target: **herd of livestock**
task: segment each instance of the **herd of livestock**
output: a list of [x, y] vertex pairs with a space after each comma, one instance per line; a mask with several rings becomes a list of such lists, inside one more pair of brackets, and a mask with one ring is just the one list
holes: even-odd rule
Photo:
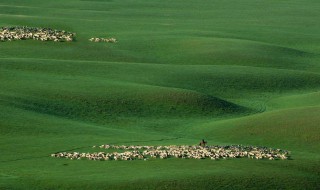
[[90, 38], [89, 41], [94, 42], [104, 42], [111, 43], [115, 43], [118, 41], [114, 38]]
[[[92, 148], [110, 149], [106, 152], [83, 153], [77, 152], [59, 152], [51, 155], [52, 157], [65, 158], [75, 160], [85, 159], [94, 160], [145, 160], [155, 158], [165, 159], [168, 158], [196, 159], [204, 159], [208, 158], [212, 160], [224, 159], [233, 158], [249, 158], [254, 159], [283, 160], [288, 159], [290, 152], [285, 150], [275, 149], [264, 147], [244, 146], [240, 145], [222, 146], [185, 146], [187, 145], [179, 146], [175, 145], [165, 146], [146, 146], [106, 145], [99, 146], [95, 146]], [[113, 152], [112, 150], [118, 150]]]
[[[57, 30], [49, 28], [30, 27], [24, 26], [15, 26], [11, 27], [1, 27], [0, 30], [0, 41], [9, 41], [26, 40], [28, 39], [44, 41], [64, 42], [68, 42], [76, 40], [75, 39], [76, 34], [62, 30]], [[94, 37], [96, 38], [90, 38], [89, 41], [94, 42], [100, 42], [115, 43], [118, 41], [114, 38], [100, 38]]]
[[57, 30], [49, 28], [30, 27], [24, 26], [16, 26], [12, 27], [4, 27], [0, 28], [0, 41], [8, 41], [25, 40], [30, 39], [44, 41], [65, 42], [65, 41], [69, 42], [74, 40], [75, 36], [75, 33], [68, 32], [63, 30]]

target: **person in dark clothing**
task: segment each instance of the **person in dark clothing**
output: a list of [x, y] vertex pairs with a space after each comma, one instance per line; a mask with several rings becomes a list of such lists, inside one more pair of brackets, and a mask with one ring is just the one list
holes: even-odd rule
[[207, 140], [206, 142], [203, 138], [201, 142], [200, 140], [199, 146], [205, 147], [207, 143]]

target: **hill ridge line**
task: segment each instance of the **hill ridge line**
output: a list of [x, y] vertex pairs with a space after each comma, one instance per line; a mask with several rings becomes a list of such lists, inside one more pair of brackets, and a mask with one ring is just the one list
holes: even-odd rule
[[155, 63], [147, 62], [149, 63], [137, 62], [126, 62], [106, 61], [100, 61], [80, 60], [73, 60], [55, 59], [35, 58], [24, 58], [4, 57], [0, 57], [0, 61], [3, 60], [15, 60], [19, 61], [32, 60], [54, 61], [61, 62], [65, 62], [78, 63], [76, 62], [85, 63], [97, 63], [120, 64], [125, 65], [130, 64], [148, 66], [155, 66], [176, 67], [220, 67], [241, 68], [248, 68], [259, 69], [276, 70], [293, 72], [297, 72], [313, 74], [320, 75], [320, 73], [319, 72], [315, 72], [297, 69], [288, 69], [280, 68], [268, 67], [264, 67], [241, 65], [227, 65], [219, 64], [209, 65], [203, 64], [205, 65], [189, 64], [175, 64], [173, 65], [169, 64]]

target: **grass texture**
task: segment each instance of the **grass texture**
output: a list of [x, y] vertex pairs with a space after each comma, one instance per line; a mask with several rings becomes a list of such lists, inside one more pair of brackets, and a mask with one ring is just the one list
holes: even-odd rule
[[[0, 26], [16, 26], [47, 27], [77, 33], [75, 42], [43, 42], [30, 40], [26, 41], [0, 42], [0, 189], [303, 189], [320, 189], [320, 98], [320, 28], [318, 24], [320, 4], [316, 0], [269, 1], [247, 0], [238, 1], [194, 0], [157, 1], [137, 0], [93, 0], [43, 1], [1, 0], [0, 5]], [[177, 159], [138, 161], [109, 161], [103, 162], [82, 160], [78, 161], [50, 158], [51, 153], [63, 151], [93, 151], [90, 146], [104, 144], [149, 145], [195, 145], [202, 139], [206, 139], [210, 145], [220, 145], [237, 144], [263, 146], [290, 150], [292, 159], [280, 161], [236, 159], [214, 161], [208, 160], [185, 160]], [[93, 37], [107, 38], [115, 37], [118, 43], [94, 43], [87, 40]]]

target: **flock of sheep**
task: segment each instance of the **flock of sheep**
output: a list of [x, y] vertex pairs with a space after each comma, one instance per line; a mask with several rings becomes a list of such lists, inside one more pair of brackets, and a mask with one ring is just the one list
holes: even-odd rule
[[[30, 39], [43, 41], [66, 42], [74, 41], [76, 33], [67, 32], [63, 30], [56, 30], [48, 28], [31, 27], [23, 26], [15, 26], [13, 27], [4, 27], [0, 28], [0, 41], [10, 41], [23, 40]], [[118, 41], [114, 38], [90, 38], [89, 41], [96, 42], [100, 42], [115, 43]]]
[[[122, 145], [118, 146], [114, 145], [101, 145], [100, 148], [105, 149], [121, 150], [123, 152], [114, 152], [110, 153], [102, 152], [89, 153], [69, 152], [62, 152], [51, 154], [52, 157], [65, 158], [75, 160], [85, 159], [94, 160], [146, 160], [150, 158], [158, 158], [162, 159], [171, 158], [198, 159], [204, 159], [209, 158], [212, 160], [232, 158], [240, 158], [263, 159], [276, 160], [281, 159], [283, 160], [288, 159], [289, 155], [288, 151], [277, 149], [273, 149], [264, 147], [244, 146], [240, 145], [222, 146], [178, 146], [174, 145], [166, 146], [128, 146]], [[96, 146], [92, 147], [96, 149]]]
[[104, 42], [111, 43], [115, 43], [118, 41], [114, 38], [90, 38], [89, 41], [94, 42]]
[[16, 26], [14, 27], [4, 27], [0, 28], [0, 41], [7, 41], [24, 40], [29, 39], [45, 41], [63, 42], [65, 41], [70, 42], [68, 41], [73, 41], [75, 36], [75, 33], [67, 32], [63, 30], [56, 30], [48, 28], [29, 27], [23, 26]]

